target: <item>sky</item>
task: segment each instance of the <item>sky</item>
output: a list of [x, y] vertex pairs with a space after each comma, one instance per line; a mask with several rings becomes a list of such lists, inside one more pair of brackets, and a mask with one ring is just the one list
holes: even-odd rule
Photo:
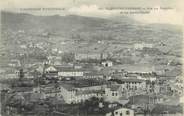
[[168, 6], [174, 6], [179, 5], [182, 0], [35, 0], [33, 3], [33, 0], [0, 0], [1, 6], [2, 7], [18, 7], [16, 8], [25, 7], [67, 7], [80, 6], [85, 4], [88, 5], [93, 5], [95, 4], [101, 7], [105, 7], [112, 6], [116, 7], [129, 6], [153, 6], [157, 5]]
[[[106, 18], [116, 16], [127, 16], [144, 23], [160, 23], [179, 24], [183, 24], [183, 12], [182, 6], [183, 0], [35, 0], [33, 3], [33, 0], [0, 0], [0, 8], [4, 9], [8, 9], [11, 11], [20, 11], [19, 8], [65, 8], [65, 10], [44, 10], [44, 11], [22, 10], [21, 12], [26, 12], [37, 15], [53, 15], [57, 14], [62, 15], [66, 15], [70, 14], [86, 16], [93, 17], [97, 17]], [[147, 14], [142, 14], [138, 13], [134, 14], [127, 14], [123, 13], [128, 11], [128, 12], [133, 10], [126, 10], [121, 8], [127, 8], [125, 7], [130, 7], [155, 8], [159, 8], [156, 10], [152, 10]], [[165, 8], [169, 8], [166, 10], [160, 9], [160, 7]], [[114, 10], [109, 10], [110, 6]], [[124, 12], [122, 13], [120, 15], [120, 12]]]

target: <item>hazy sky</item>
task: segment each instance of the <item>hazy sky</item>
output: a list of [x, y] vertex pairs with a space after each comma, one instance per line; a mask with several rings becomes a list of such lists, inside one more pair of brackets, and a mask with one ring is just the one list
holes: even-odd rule
[[143, 14], [145, 15], [140, 14], [136, 14], [126, 15], [140, 21], [147, 23], [163, 23], [178, 24], [182, 24], [183, 20], [183, 16], [182, 11], [183, 0], [35, 0], [33, 3], [33, 0], [0, 0], [0, 8], [9, 8], [14, 9], [11, 11], [17, 11], [13, 8], [67, 8], [63, 11], [59, 10], [53, 11], [55, 10], [47, 11], [43, 12], [42, 10], [41, 12], [35, 11], [25, 11], [34, 14], [41, 15], [61, 14], [59, 15], [75, 14], [85, 16], [100, 17], [105, 18], [115, 16], [119, 16], [124, 15], [126, 14], [120, 14], [121, 10], [117, 9], [113, 10], [101, 9], [102, 8], [112, 7], [117, 8], [122, 7], [120, 8], [127, 7], [150, 7], [154, 8], [165, 7], [172, 8], [174, 9], [167, 10], [163, 10], [161, 9], [157, 10], [153, 10], [148, 14]]
[[172, 6], [179, 5], [177, 4], [183, 0], [0, 0], [1, 4], [1, 7], [18, 7], [16, 8], [23, 7], [70, 7], [84, 5], [82, 4], [91, 5], [95, 4], [98, 5], [100, 7], [106, 7], [111, 6], [115, 7], [130, 6], [153, 6], [157, 5], [166, 6]]

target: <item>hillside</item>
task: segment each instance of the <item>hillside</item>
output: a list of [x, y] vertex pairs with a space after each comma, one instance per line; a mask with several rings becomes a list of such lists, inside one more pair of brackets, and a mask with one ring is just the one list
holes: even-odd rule
[[[2, 26], [2, 37], [4, 38], [8, 45], [12, 45], [12, 39], [23, 41], [33, 41], [31, 42], [45, 41], [50, 42], [56, 44], [53, 46], [62, 46], [59, 44], [63, 41], [69, 41], [69, 44], [65, 45], [62, 45], [63, 49], [70, 50], [70, 47], [71, 41], [77, 41], [81, 43], [86, 43], [88, 47], [90, 46], [94, 46], [95, 42], [104, 40], [108, 42], [112, 41], [116, 41], [118, 43], [127, 42], [131, 43], [144, 42], [151, 43], [155, 44], [161, 42], [167, 44], [167, 49], [176, 51], [180, 53], [181, 51], [182, 32], [180, 26], [161, 24], [157, 24], [143, 25], [136, 21], [127, 17], [117, 17], [107, 19], [87, 17], [80, 16], [74, 15], [61, 16], [57, 15], [49, 16], [36, 16], [29, 14], [19, 14], [7, 12], [2, 12], [1, 16]], [[11, 35], [23, 30], [24, 32], [21, 37], [16, 36], [16, 34], [14, 38], [9, 36]], [[86, 49], [85, 47], [81, 46], [79, 47], [77, 42], [76, 47], [79, 49]], [[173, 49], [174, 45], [177, 48]], [[76, 49], [74, 44], [74, 48]], [[103, 47], [106, 45], [102, 46]]]

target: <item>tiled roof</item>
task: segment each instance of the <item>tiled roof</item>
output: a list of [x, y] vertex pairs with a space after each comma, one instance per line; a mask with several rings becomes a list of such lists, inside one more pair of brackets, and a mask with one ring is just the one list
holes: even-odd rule
[[99, 76], [104, 75], [102, 74], [104, 73], [96, 72], [92, 71], [94, 72], [84, 73], [84, 76], [97, 76], [95, 75]]
[[31, 87], [15, 87], [14, 86], [13, 91], [20, 92], [29, 92], [33, 90], [33, 88]]
[[62, 87], [69, 91], [74, 90], [76, 88], [71, 84], [65, 84], [64, 83], [60, 84]]
[[132, 72], [141, 72], [139, 73], [144, 72], [151, 72], [155, 70], [153, 65], [140, 64], [137, 64], [133, 65], [119, 65], [112, 67], [115, 69], [124, 69], [125, 71]]
[[115, 84], [113, 85], [109, 85], [106, 87], [111, 89], [111, 91], [117, 91], [120, 87], [120, 85]]
[[146, 80], [138, 79], [112, 79], [109, 81], [117, 82], [118, 84], [122, 84], [124, 82], [136, 82], [140, 83], [145, 81]]
[[[58, 66], [52, 66], [59, 72], [80, 72], [89, 71], [89, 69], [85, 68], [81, 68], [77, 69], [72, 66], [62, 66], [56, 65]], [[50, 66], [45, 67], [47, 68]]]
[[77, 91], [76, 95], [83, 95], [92, 94], [95, 93], [93, 94], [98, 93], [103, 93], [103, 91], [101, 90], [85, 90], [83, 91]]
[[134, 79], [130, 78], [132, 79], [121, 79], [121, 82], [143, 82], [145, 80], [139, 79]]

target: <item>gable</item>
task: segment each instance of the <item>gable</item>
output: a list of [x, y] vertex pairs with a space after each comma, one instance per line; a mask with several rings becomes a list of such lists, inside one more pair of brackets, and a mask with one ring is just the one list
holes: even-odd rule
[[57, 71], [57, 69], [55, 67], [51, 66], [48, 67], [48, 69], [47, 67], [45, 71], [48, 72]]

